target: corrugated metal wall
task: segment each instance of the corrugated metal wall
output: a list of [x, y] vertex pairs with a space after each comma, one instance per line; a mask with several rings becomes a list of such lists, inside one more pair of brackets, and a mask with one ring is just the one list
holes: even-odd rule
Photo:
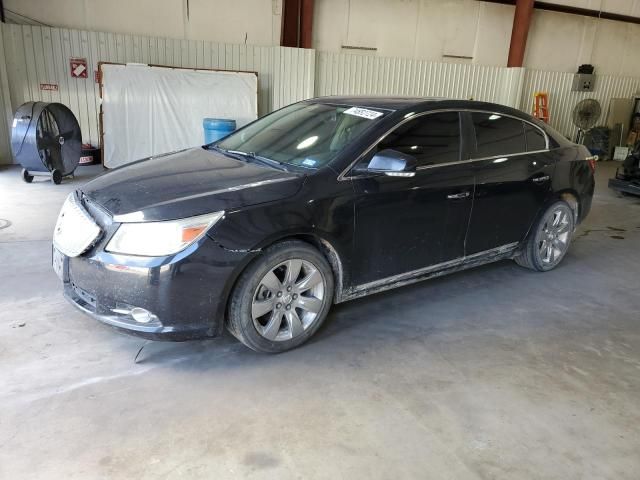
[[404, 58], [387, 58], [370, 55], [344, 54], [317, 52], [317, 61], [315, 91], [318, 96], [330, 95], [357, 94], [429, 96], [479, 100], [503, 103], [504, 93], [504, 79], [508, 72], [507, 68], [467, 64], [442, 63]]
[[0, 23], [0, 165], [5, 164], [11, 164], [12, 160], [10, 148], [10, 127], [12, 119], [12, 110], [10, 102], [9, 88], [8, 81], [3, 42], [2, 33], [3, 24]]
[[[282, 106], [313, 95], [313, 82], [315, 63], [314, 51], [279, 47], [221, 44], [211, 42], [149, 37], [22, 25], [5, 25], [2, 30], [7, 60], [11, 102], [13, 110], [25, 101], [34, 100], [63, 102], [77, 115], [85, 140], [97, 144], [99, 136], [98, 129], [99, 92], [93, 73], [100, 61], [148, 63], [193, 68], [215, 68], [219, 69], [257, 71], [259, 82], [259, 114], [263, 115]], [[88, 79], [77, 79], [70, 76], [69, 60], [72, 56], [87, 58], [90, 73]], [[40, 83], [53, 83], [59, 85], [59, 90], [55, 92], [40, 90]]]
[[570, 92], [574, 73], [483, 66], [479, 65], [442, 63], [401, 58], [383, 58], [369, 55], [344, 54], [317, 52], [316, 85], [316, 95], [365, 94], [430, 96], [456, 98], [470, 98], [509, 105], [531, 114], [534, 92], [545, 91], [549, 93], [551, 124], [562, 133], [573, 139], [577, 130], [571, 119], [573, 107], [583, 98], [595, 98], [601, 103], [602, 113], [599, 123], [605, 123], [610, 98], [629, 98], [635, 93], [640, 91], [640, 78], [603, 75], [596, 75], [596, 87], [594, 92]]
[[[259, 80], [259, 114], [263, 115], [273, 110], [302, 99], [317, 96], [348, 94], [409, 95], [475, 99], [505, 104], [530, 112], [535, 91], [547, 91], [550, 96], [551, 124], [571, 138], [576, 130], [571, 121], [571, 111], [581, 98], [596, 98], [602, 103], [604, 123], [610, 98], [629, 97], [640, 90], [640, 78], [598, 75], [595, 93], [570, 92], [573, 73], [506, 68], [467, 64], [443, 63], [403, 58], [386, 58], [369, 55], [342, 54], [292, 48], [221, 44], [211, 42], [183, 40], [9, 24], [0, 26], [0, 162], [9, 160], [8, 129], [12, 112], [22, 103], [29, 100], [58, 101], [70, 107], [79, 119], [85, 141], [98, 144], [98, 87], [92, 75], [99, 61], [151, 63], [192, 68], [211, 68], [258, 71]], [[69, 59], [74, 56], [88, 58], [90, 74], [88, 79], [75, 79], [70, 76]], [[58, 92], [40, 90], [41, 83], [53, 83], [59, 86]], [[4, 70], [3, 53], [7, 64]]]
[[623, 77], [607, 75], [596, 75], [596, 84], [593, 92], [571, 92], [573, 73], [561, 72], [551, 72], [539, 70], [526, 70], [524, 77], [524, 82], [519, 109], [531, 114], [533, 108], [534, 94], [538, 92], [545, 92], [549, 93], [550, 124], [560, 132], [570, 138], [575, 138], [577, 130], [572, 120], [572, 110], [581, 99], [594, 98], [600, 102], [602, 109], [602, 114], [598, 123], [603, 125], [606, 121], [610, 98], [631, 98], [635, 93], [640, 91], [640, 78], [634, 77]]
[[273, 47], [274, 53], [274, 79], [272, 91], [272, 99], [264, 113], [272, 111], [303, 99], [314, 97], [314, 84], [316, 63], [315, 50], [283, 47]]

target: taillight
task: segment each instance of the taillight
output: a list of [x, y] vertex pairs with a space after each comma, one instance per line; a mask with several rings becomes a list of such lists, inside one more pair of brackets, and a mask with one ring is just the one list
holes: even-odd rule
[[585, 159], [588, 163], [591, 169], [592, 173], [595, 173], [596, 165], [597, 159], [598, 161], [598, 156], [596, 155], [592, 156], [590, 156], [585, 158]]

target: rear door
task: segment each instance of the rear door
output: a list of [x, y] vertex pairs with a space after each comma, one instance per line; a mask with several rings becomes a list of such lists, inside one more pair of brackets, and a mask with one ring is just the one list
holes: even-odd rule
[[466, 256], [522, 241], [526, 235], [539, 210], [548, 198], [555, 162], [548, 150], [548, 140], [545, 133], [534, 125], [517, 118], [490, 112], [466, 112], [465, 121], [470, 123], [475, 134], [475, 144], [472, 156], [476, 182], [473, 210], [467, 235]]

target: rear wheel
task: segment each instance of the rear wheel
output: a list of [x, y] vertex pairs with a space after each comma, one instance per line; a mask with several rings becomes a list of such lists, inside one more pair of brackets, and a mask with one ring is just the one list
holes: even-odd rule
[[249, 348], [259, 352], [276, 353], [292, 349], [307, 341], [318, 329], [326, 317], [332, 303], [334, 283], [332, 271], [324, 256], [310, 245], [300, 241], [286, 241], [267, 248], [258, 260], [252, 264], [241, 274], [231, 296], [228, 312], [228, 328], [231, 333]]
[[61, 171], [57, 170], [58, 169], [53, 169], [51, 172], [52, 177], [52, 181], [57, 185], [61, 183], [63, 177]]
[[573, 209], [564, 201], [558, 201], [549, 207], [530, 233], [523, 251], [514, 259], [518, 264], [524, 267], [539, 271], [547, 271], [556, 267], [562, 261], [568, 250], [575, 225]]

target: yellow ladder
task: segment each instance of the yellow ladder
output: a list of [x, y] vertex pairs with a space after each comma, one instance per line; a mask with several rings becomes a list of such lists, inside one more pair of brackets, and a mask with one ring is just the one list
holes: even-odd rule
[[549, 123], [548, 92], [536, 92], [534, 95], [534, 107], [533, 116], [547, 123]]
[[549, 94], [546, 92], [537, 92], [533, 94], [533, 116], [540, 119], [544, 122], [549, 123]]

